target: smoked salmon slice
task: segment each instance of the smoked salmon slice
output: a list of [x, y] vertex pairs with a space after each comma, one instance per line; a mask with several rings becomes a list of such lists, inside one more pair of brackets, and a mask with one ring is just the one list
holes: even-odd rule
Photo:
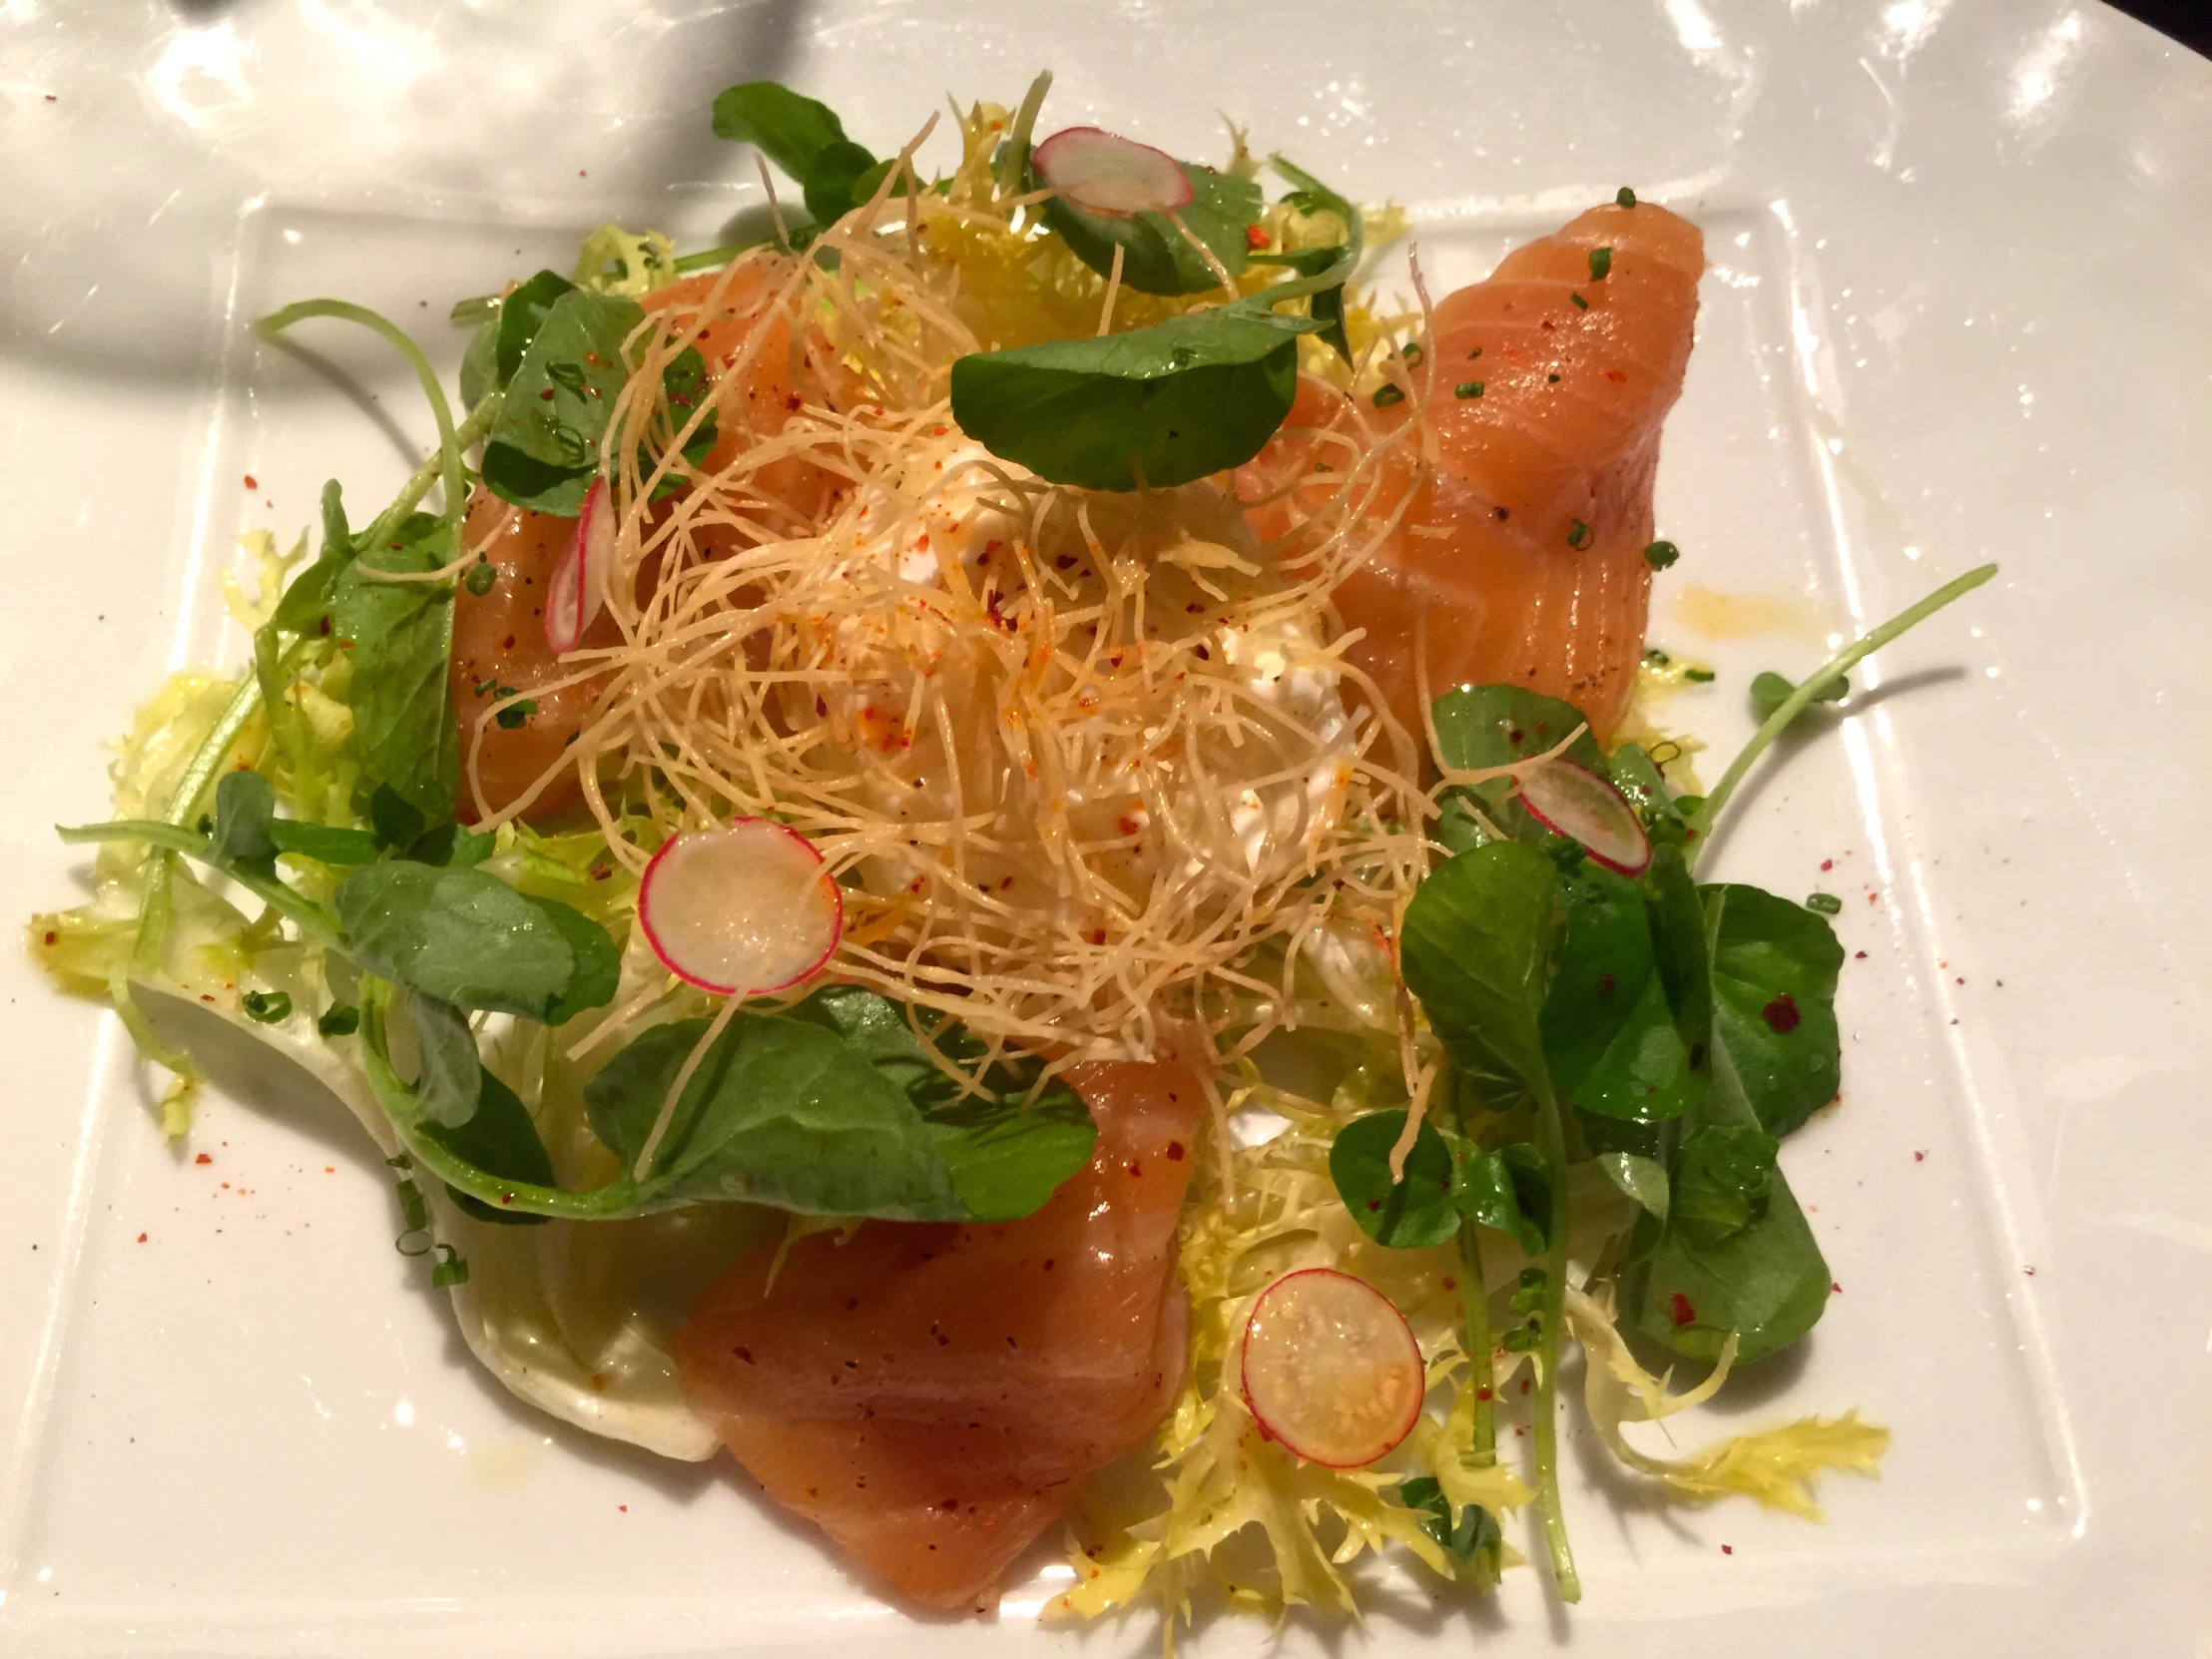
[[1178, 1226], [1204, 1097], [1189, 1071], [1166, 1064], [1093, 1063], [1069, 1071], [1099, 1126], [1094, 1159], [1035, 1214], [1015, 1223], [977, 1226], [867, 1223], [844, 1245], [826, 1234], [801, 1240], [776, 1272], [771, 1250], [748, 1259], [703, 1293], [673, 1345], [687, 1399], [764, 1489], [915, 1601], [942, 1608], [987, 1608], [1009, 1563], [1067, 1511], [1086, 1476], [1141, 1444], [1170, 1408], [1184, 1380], [1188, 1307], [1174, 1275]]
[[[1463, 683], [1512, 683], [1574, 703], [1604, 741], [1624, 715], [1643, 647], [1651, 572], [1643, 553], [1653, 537], [1652, 492], [1663, 420], [1683, 386], [1705, 262], [1700, 231], [1663, 207], [1600, 207], [1506, 256], [1489, 278], [1454, 291], [1435, 306], [1427, 362], [1435, 466], [1416, 482], [1409, 445], [1391, 452], [1378, 498], [1393, 503], [1414, 489], [1403, 518], [1371, 558], [1340, 581], [1333, 596], [1345, 629], [1365, 632], [1348, 650], [1418, 744], [1423, 734], [1414, 655], [1419, 648], [1432, 694]], [[1294, 534], [1330, 489], [1317, 431], [1342, 416], [1344, 395], [1308, 378], [1282, 435], [1238, 481], [1246, 499], [1279, 498], [1254, 516], [1264, 535]], [[1408, 417], [1405, 405], [1362, 411], [1372, 428], [1393, 429]]]

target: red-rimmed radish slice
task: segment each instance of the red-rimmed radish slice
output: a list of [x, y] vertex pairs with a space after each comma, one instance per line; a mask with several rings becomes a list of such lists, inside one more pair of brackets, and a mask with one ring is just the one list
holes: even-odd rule
[[1037, 145], [1031, 163], [1041, 181], [1077, 209], [1094, 214], [1128, 218], [1145, 211], [1168, 212], [1188, 205], [1195, 199], [1191, 183], [1178, 163], [1164, 152], [1090, 126], [1066, 129]]
[[717, 829], [676, 834], [657, 851], [642, 876], [637, 912], [649, 943], [667, 969], [696, 986], [723, 995], [759, 995], [785, 989], [812, 976], [827, 963], [842, 931], [841, 892], [812, 841], [797, 831], [767, 819], [743, 818]]
[[1607, 780], [1584, 765], [1562, 758], [1554, 758], [1514, 775], [1524, 807], [1548, 830], [1579, 842], [1596, 862], [1629, 877], [1639, 874], [1651, 863], [1651, 846], [1646, 830], [1625, 797]]
[[607, 577], [612, 564], [616, 535], [616, 515], [604, 478], [595, 478], [588, 488], [571, 542], [549, 579], [544, 615], [546, 638], [553, 651], [560, 655], [575, 650], [603, 604]]
[[1413, 1429], [1426, 1387], [1419, 1344], [1391, 1301], [1366, 1282], [1332, 1269], [1309, 1269], [1284, 1276], [1260, 1294], [1247, 1321], [1242, 1346], [1243, 1395], [1263, 1431], [1306, 1460], [1344, 1469], [1369, 1464], [1390, 1451]]

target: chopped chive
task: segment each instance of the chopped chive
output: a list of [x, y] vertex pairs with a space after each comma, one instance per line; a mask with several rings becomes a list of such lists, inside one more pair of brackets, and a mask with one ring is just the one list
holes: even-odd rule
[[1588, 256], [1588, 265], [1590, 279], [1594, 281], [1605, 279], [1609, 272], [1612, 258], [1612, 250], [1610, 246], [1603, 246], [1591, 250]]
[[1637, 204], [1637, 197], [1631, 188], [1624, 186], [1617, 192], [1616, 199], [1617, 205], [1623, 208], [1634, 208]]
[[1679, 549], [1670, 540], [1655, 540], [1645, 548], [1644, 557], [1650, 568], [1656, 571], [1670, 568], [1679, 559]]
[[1464, 399], [1478, 397], [1483, 394], [1483, 382], [1478, 380], [1460, 381], [1454, 388], [1454, 394], [1456, 398]]
[[1840, 914], [1843, 908], [1843, 901], [1835, 895], [1817, 890], [1808, 895], [1804, 901], [1805, 908], [1826, 916]]
[[1570, 301], [1580, 310], [1588, 310], [1588, 302], [1585, 297], [1578, 292], [1570, 292]]
[[538, 711], [536, 699], [525, 698], [499, 710], [494, 718], [497, 725], [502, 729], [515, 730], [523, 726], [531, 715]]
[[1416, 341], [1408, 342], [1401, 348], [1400, 355], [1405, 362], [1412, 365], [1417, 365], [1423, 360], [1424, 354], [1422, 346]]
[[1394, 405], [1403, 401], [1405, 394], [1402, 388], [1395, 385], [1386, 384], [1376, 391], [1373, 395], [1372, 401], [1375, 407], [1385, 407]]
[[1577, 519], [1572, 521], [1567, 537], [1567, 545], [1578, 550], [1589, 545], [1593, 535], [1590, 529], [1583, 521]]
[[496, 583], [498, 572], [485, 558], [480, 557], [478, 563], [469, 569], [464, 579], [464, 586], [472, 596], [483, 597]]
[[355, 1005], [339, 1003], [332, 1006], [317, 1019], [317, 1030], [325, 1039], [352, 1034], [358, 1029], [360, 1018], [359, 1010]]
[[445, 1289], [467, 1284], [469, 1276], [468, 1264], [450, 1244], [438, 1243], [435, 1248], [439, 1256], [432, 1269], [431, 1284], [433, 1289]]
[[277, 1024], [288, 1018], [292, 1010], [292, 1002], [288, 994], [280, 991], [272, 993], [250, 991], [242, 998], [242, 1007], [250, 1019], [262, 1024]]
[[1668, 653], [1661, 649], [1654, 647], [1646, 650], [1644, 657], [1646, 663], [1656, 668], [1665, 669], [1671, 665], [1672, 660]]
[[1711, 683], [1717, 678], [1716, 672], [1710, 669], [1692, 667], [1684, 670], [1685, 677], [1689, 682], [1698, 684]]

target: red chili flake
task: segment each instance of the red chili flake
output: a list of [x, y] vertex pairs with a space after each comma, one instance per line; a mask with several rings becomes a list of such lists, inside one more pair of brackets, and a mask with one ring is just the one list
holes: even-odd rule
[[1607, 370], [1604, 375], [1608, 381], [1614, 383], [1625, 383], [1627, 377], [1623, 372], [1616, 370]]
[[1962, 976], [1956, 976], [1954, 979], [1954, 983], [1961, 986], [1966, 982]]
[[1267, 232], [1256, 224], [1246, 227], [1245, 238], [1248, 250], [1256, 251], [1268, 248], [1270, 240]]
[[732, 1349], [733, 1355], [745, 1364], [752, 1365], [757, 1364], [749, 1349], [743, 1346], [737, 1346]]
[[1776, 1034], [1787, 1034], [1797, 1028], [1801, 1021], [1801, 1013], [1792, 996], [1786, 992], [1775, 995], [1762, 1009], [1762, 1019]]
[[143, 1244], [149, 1241], [147, 1232], [141, 1232], [137, 1237], [137, 1242]]
[[1064, 570], [1072, 567], [1078, 562], [1076, 556], [1071, 554], [1063, 554], [1055, 557], [1054, 563], [1056, 568]]
[[1732, 1545], [1726, 1544], [1722, 1544], [1721, 1549], [1724, 1554], [1732, 1555], [1733, 1551]]
[[2023, 1274], [2029, 1277], [2033, 1277], [2036, 1271], [2033, 1266], [2023, 1266]]
[[195, 1164], [204, 1166], [212, 1164], [213, 1160], [209, 1153], [203, 1152], [197, 1155], [195, 1159]]
[[258, 479], [252, 474], [245, 474], [243, 481], [246, 488], [250, 490], [259, 490]]
[[1166, 1148], [1166, 1155], [1170, 1161], [1182, 1161], [1185, 1156], [1185, 1149], [1181, 1141], [1171, 1141]]
[[1839, 1282], [1832, 1282], [1831, 1290], [1833, 1294], [1841, 1294], [1842, 1288]]
[[1479, 1401], [1490, 1401], [1493, 1397], [1493, 1390], [1487, 1385], [1479, 1385], [1475, 1394]]
[[1914, 1157], [1916, 1162], [1920, 1162], [1925, 1161], [1926, 1156], [1926, 1152], [1922, 1150], [1915, 1150]]
[[1820, 867], [1824, 872], [1832, 870], [1834, 866], [1834, 858], [1827, 858], [1822, 861]]
[[1141, 1165], [1139, 1161], [1133, 1160], [1126, 1165], [1128, 1175], [1132, 1177], [1142, 1177]]
[[545, 387], [539, 394], [541, 400], [552, 400], [556, 391], [551, 387]]
[[[1519, 1392], [1524, 1395], [1528, 1394], [1532, 1387], [1532, 1378], [1522, 1378], [1519, 1386]], [[1525, 1428], [1516, 1428], [1516, 1433], [1525, 1433]]]
[[1878, 902], [1878, 895], [1875, 891], [1870, 890], [1867, 895], [1867, 901], [1871, 904]]
[[51, 946], [58, 942], [58, 932], [53, 930], [48, 930], [44, 935], [44, 941], [46, 945]]
[[1679, 1328], [1694, 1323], [1696, 1317], [1695, 1310], [1686, 1296], [1679, 1291], [1671, 1294], [1670, 1305], [1670, 1317], [1673, 1324]]
[[618, 1505], [618, 1510], [623, 1513], [628, 1513], [628, 1508], [627, 1504]]
[[1863, 949], [1855, 951], [1855, 959], [1866, 959], [1868, 953]]
[[334, 1174], [334, 1166], [324, 1166], [324, 1174]]

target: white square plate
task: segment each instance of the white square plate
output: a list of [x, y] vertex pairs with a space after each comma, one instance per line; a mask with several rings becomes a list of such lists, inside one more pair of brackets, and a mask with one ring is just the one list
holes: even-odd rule
[[[1844, 900], [1846, 1091], [1787, 1151], [1841, 1290], [1816, 1336], [1681, 1432], [1856, 1404], [1897, 1431], [1882, 1482], [1830, 1481], [1825, 1528], [1751, 1510], [1657, 1506], [1569, 1426], [1568, 1502], [1589, 1599], [1562, 1616], [1525, 1570], [1490, 1605], [1435, 1601], [1425, 1580], [1380, 1580], [1370, 1649], [1686, 1654], [2205, 1654], [2212, 1154], [2198, 1054], [2212, 973], [2212, 882], [2182, 831], [2211, 808], [2212, 638], [2212, 68], [2103, 8], [2044, 0], [1203, 5], [898, 3], [309, 0], [72, 5], [1, 3], [0, 469], [0, 696], [21, 774], [0, 805], [0, 909], [17, 916], [69, 900], [79, 866], [49, 826], [104, 816], [99, 747], [168, 668], [237, 653], [213, 586], [240, 528], [304, 526], [325, 475], [380, 500], [427, 439], [411, 390], [372, 345], [329, 329], [306, 356], [255, 346], [242, 323], [285, 299], [336, 292], [401, 318], [452, 364], [449, 300], [572, 256], [578, 234], [610, 216], [700, 245], [762, 194], [748, 157], [710, 137], [706, 107], [723, 84], [776, 75], [826, 99], [878, 148], [902, 140], [944, 92], [1006, 99], [1051, 65], [1050, 125], [1095, 120], [1191, 155], [1220, 148], [1217, 108], [1359, 197], [1406, 203], [1435, 292], [1626, 182], [1700, 221], [1713, 259], [1685, 397], [1668, 424], [1658, 516], [1686, 556], [1658, 585], [1652, 634], [1721, 672], [1666, 712], [1722, 752], [1749, 732], [1742, 688], [1761, 667], [1802, 673], [1842, 637], [1985, 558], [2000, 579], [1879, 659], [1836, 731], [1769, 764], [1709, 869]], [[397, 1225], [386, 1172], [335, 1102], [233, 1045], [186, 1151], [164, 1148], [120, 1030], [4, 958], [7, 1153], [0, 1177], [0, 1649], [19, 1654], [608, 1655], [841, 1651], [871, 1638], [917, 1653], [1150, 1651], [1149, 1622], [1078, 1634], [1033, 1622], [1059, 1571], [1045, 1552], [994, 1622], [911, 1619], [718, 1466], [667, 1464], [548, 1422], [474, 1368], [417, 1269], [382, 1247]], [[1221, 1619], [1197, 1633], [1202, 1655], [1261, 1650], [1265, 1626]]]

